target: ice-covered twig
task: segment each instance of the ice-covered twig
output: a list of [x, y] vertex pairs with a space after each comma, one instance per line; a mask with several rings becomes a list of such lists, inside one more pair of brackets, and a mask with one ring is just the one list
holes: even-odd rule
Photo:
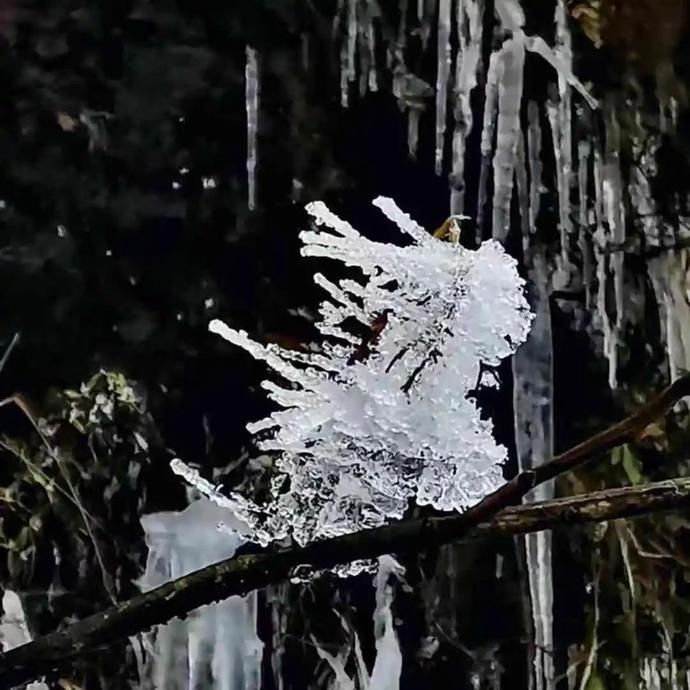
[[52, 633], [6, 653], [0, 661], [0, 682], [3, 687], [10, 687], [67, 666], [80, 657], [93, 653], [95, 649], [185, 614], [203, 605], [285, 580], [296, 566], [307, 564], [319, 569], [328, 568], [355, 558], [372, 557], [391, 552], [421, 551], [435, 545], [470, 539], [505, 536], [634, 516], [686, 507], [690, 504], [690, 479], [680, 478], [647, 485], [615, 489], [505, 509], [486, 520], [479, 520], [473, 528], [469, 526], [468, 514], [399, 523], [360, 533], [345, 535], [302, 547], [291, 547], [242, 556], [215, 564], [73, 624], [65, 630]]

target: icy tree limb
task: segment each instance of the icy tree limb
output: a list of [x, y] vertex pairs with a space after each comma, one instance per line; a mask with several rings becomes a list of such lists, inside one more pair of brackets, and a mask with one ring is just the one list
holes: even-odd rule
[[73, 624], [63, 631], [55, 632], [16, 648], [0, 656], [0, 687], [10, 687], [54, 671], [68, 662], [94, 650], [190, 612], [201, 606], [288, 579], [296, 566], [306, 566], [319, 570], [360, 559], [366, 559], [389, 553], [417, 552], [424, 549], [469, 538], [527, 533], [566, 525], [609, 520], [690, 505], [690, 479], [678, 479], [632, 488], [612, 490], [540, 503], [514, 507], [534, 487], [639, 437], [650, 423], [664, 414], [683, 397], [690, 395], [690, 374], [678, 379], [634, 414], [538, 467], [524, 471], [464, 513], [397, 523], [374, 529], [310, 543], [304, 547], [289, 547], [250, 552], [205, 568]]
[[690, 506], [690, 479], [681, 478], [646, 485], [608, 490], [508, 508], [469, 529], [463, 515], [458, 515], [403, 522], [376, 529], [312, 543], [303, 548], [289, 547], [230, 559], [198, 571], [74, 624], [65, 630], [47, 635], [4, 654], [0, 660], [0, 682], [3, 687], [10, 687], [55, 670], [68, 662], [127, 636], [185, 614], [202, 605], [288, 579], [293, 568], [306, 564], [320, 570], [362, 556], [368, 558], [391, 551], [400, 552], [419, 551], [437, 544], [525, 534], [565, 526], [632, 517]]

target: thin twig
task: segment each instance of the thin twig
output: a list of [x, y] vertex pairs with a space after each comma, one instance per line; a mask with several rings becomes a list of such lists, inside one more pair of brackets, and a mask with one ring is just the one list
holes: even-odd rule
[[13, 336], [0, 361], [0, 373], [3, 371], [5, 366], [15, 347], [20, 339], [20, 333], [18, 332]]

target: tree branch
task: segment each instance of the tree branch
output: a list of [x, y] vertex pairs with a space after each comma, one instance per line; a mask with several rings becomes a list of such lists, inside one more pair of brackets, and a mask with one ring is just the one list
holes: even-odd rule
[[576, 524], [631, 516], [690, 504], [690, 479], [681, 479], [632, 488], [612, 490], [554, 501], [511, 508], [536, 486], [578, 466], [619, 445], [634, 440], [652, 422], [690, 392], [690, 376], [685, 376], [674, 383], [636, 413], [539, 467], [522, 473], [464, 513], [404, 522], [312, 543], [304, 547], [276, 548], [257, 553], [247, 553], [198, 571], [76, 623], [63, 631], [52, 633], [0, 656], [0, 686], [8, 687], [54, 671], [71, 660], [95, 649], [190, 612], [203, 605], [285, 580], [296, 566], [307, 566], [319, 570], [361, 559], [373, 558], [386, 553], [398, 553], [423, 550], [430, 546], [489, 535], [512, 534], [548, 529], [561, 524]]
[[50, 634], [6, 653], [0, 661], [0, 684], [5, 687], [31, 680], [39, 675], [56, 671], [74, 659], [98, 648], [179, 616], [183, 616], [200, 606], [285, 580], [296, 566], [309, 566], [317, 570], [345, 563], [357, 558], [369, 558], [389, 552], [403, 553], [424, 550], [431, 543], [439, 544], [521, 534], [554, 528], [636, 516], [690, 506], [690, 479], [684, 478], [639, 486], [609, 490], [504, 509], [490, 520], [467, 530], [461, 514], [399, 523], [376, 529], [312, 543], [302, 548], [290, 547], [233, 558], [205, 568], [74, 624], [63, 631]]

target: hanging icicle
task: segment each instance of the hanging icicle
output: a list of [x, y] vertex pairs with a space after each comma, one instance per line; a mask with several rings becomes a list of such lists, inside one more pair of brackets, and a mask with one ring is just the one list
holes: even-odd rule
[[618, 346], [624, 323], [624, 255], [623, 250], [625, 239], [625, 214], [623, 198], [623, 184], [620, 163], [620, 134], [615, 109], [609, 106], [606, 121], [606, 151], [603, 168], [602, 186], [603, 198], [603, 211], [609, 229], [610, 251], [609, 259], [612, 275], [616, 316], [611, 330], [608, 354], [609, 362], [609, 382], [612, 388], [616, 388], [617, 380]]
[[486, 222], [486, 206], [488, 199], [488, 189], [489, 175], [492, 163], [493, 143], [495, 127], [495, 115], [498, 105], [498, 86], [502, 75], [503, 65], [500, 52], [495, 52], [490, 55], [485, 88], [485, 99], [482, 130], [480, 143], [481, 159], [477, 213], [477, 244], [481, 243], [484, 238], [484, 230]]
[[366, 39], [367, 51], [370, 57], [367, 78], [369, 91], [374, 92], [378, 91], [378, 81], [376, 59], [376, 45], [374, 23], [374, 18], [376, 10], [376, 0], [367, 0], [366, 25]]
[[529, 226], [532, 233], [536, 230], [537, 219], [539, 215], [541, 202], [542, 178], [541, 145], [542, 133], [540, 121], [539, 106], [535, 101], [530, 101], [528, 105], [528, 153], [530, 182], [529, 197]]
[[[349, 93], [350, 83], [354, 81], [356, 77], [356, 68], [355, 64], [357, 40], [357, 0], [344, 0], [348, 3], [345, 12], [345, 18], [346, 34], [342, 42], [340, 56], [340, 71], [341, 103], [342, 107], [348, 107], [349, 103]], [[343, 7], [339, 7], [339, 13], [342, 12]]]
[[[375, 57], [375, 36], [373, 18], [375, 8], [373, 0], [361, 0], [356, 19], [357, 39], [357, 47], [356, 51], [359, 56], [360, 67], [359, 72], [359, 91], [360, 97], [364, 97], [368, 91], [376, 91], [378, 87]], [[351, 77], [354, 79], [356, 75]]]
[[437, 176], [442, 173], [443, 167], [447, 114], [448, 90], [448, 82], [450, 77], [451, 59], [451, 47], [450, 43], [451, 25], [451, 0], [439, 0], [438, 21], [437, 50], [436, 113], [436, 135], [435, 158], [435, 169]]
[[434, 17], [436, 13], [438, 0], [419, 0], [418, 10], [420, 13], [419, 18], [422, 43], [423, 50], [426, 51], [432, 30], [433, 17]]
[[609, 386], [614, 389], [616, 382], [616, 375], [615, 357], [616, 345], [613, 324], [607, 310], [606, 299], [608, 280], [608, 249], [610, 245], [610, 234], [605, 216], [604, 191], [604, 166], [602, 153], [597, 145], [594, 152], [593, 172], [594, 176], [596, 230], [594, 236], [597, 286], [596, 309], [601, 321], [602, 332], [604, 341], [604, 355], [609, 363]]
[[259, 78], [258, 55], [256, 50], [247, 45], [246, 52], [245, 83], [245, 91], [247, 122], [247, 157], [246, 162], [248, 186], [248, 208], [254, 211], [256, 204], [256, 184], [257, 150], [258, 121], [259, 107]]
[[450, 184], [451, 188], [450, 215], [462, 215], [464, 211], [464, 164], [467, 138], [472, 130], [473, 118], [471, 103], [471, 94], [477, 83], [477, 72], [479, 67], [482, 35], [482, 21], [480, 0], [459, 0], [456, 17], [456, 31], [457, 45], [454, 98], [454, 114], [455, 126], [453, 134]]
[[[550, 306], [551, 283], [545, 254], [541, 249], [528, 252], [531, 306], [535, 319], [528, 339], [517, 351], [513, 359], [515, 438], [519, 470], [527, 470], [538, 467], [553, 456], [553, 351]], [[536, 690], [551, 690], [555, 687], [553, 654], [553, 592], [551, 532], [541, 532], [525, 536], [525, 545], [531, 604], [535, 635], [534, 674]], [[528, 497], [528, 501], [552, 499], [554, 494], [553, 483], [544, 483]]]
[[513, 187], [513, 182], [520, 129], [520, 107], [522, 99], [525, 55], [524, 38], [519, 32], [504, 43], [500, 57], [502, 65], [501, 76], [498, 86], [498, 111], [496, 141], [496, 148], [493, 159], [494, 189], [492, 224], [493, 237], [502, 242], [506, 239], [510, 225], [510, 209]]
[[[148, 679], [156, 690], [260, 690], [263, 645], [256, 632], [256, 591], [244, 597], [233, 597], [198, 609], [183, 620], [177, 618], [158, 628], [152, 635], [153, 649]], [[205, 498], [191, 504], [184, 511], [157, 513], [143, 516], [141, 520], [149, 550], [146, 570], [139, 584], [144, 592], [231, 556], [243, 541], [230, 528], [240, 524], [231, 513]], [[218, 522], [224, 522], [227, 527], [225, 532], [218, 531]]]
[[518, 205], [520, 216], [520, 222], [523, 251], [526, 258], [529, 254], [530, 242], [530, 237], [531, 233], [529, 224], [531, 215], [529, 207], [530, 193], [528, 182], [526, 153], [525, 148], [525, 138], [522, 132], [519, 132], [516, 161], [516, 178], [518, 198]]
[[558, 195], [560, 240], [561, 248], [561, 255], [564, 261], [567, 261], [569, 250], [569, 238], [572, 233], [572, 223], [570, 217], [570, 172], [569, 165], [570, 155], [566, 150], [570, 137], [563, 129], [569, 127], [569, 122], [565, 122], [563, 116], [563, 110], [560, 102], [548, 101], [547, 106], [547, 113], [552, 135], [552, 142], [555, 160], [556, 183]]
[[585, 305], [588, 312], [591, 306], [591, 297], [589, 286], [593, 284], [593, 275], [590, 240], [588, 202], [589, 172], [589, 165], [591, 153], [591, 143], [587, 140], [578, 142], [578, 201], [579, 207], [578, 230], [578, 244], [582, 258], [583, 272], [583, 284], [585, 288]]

